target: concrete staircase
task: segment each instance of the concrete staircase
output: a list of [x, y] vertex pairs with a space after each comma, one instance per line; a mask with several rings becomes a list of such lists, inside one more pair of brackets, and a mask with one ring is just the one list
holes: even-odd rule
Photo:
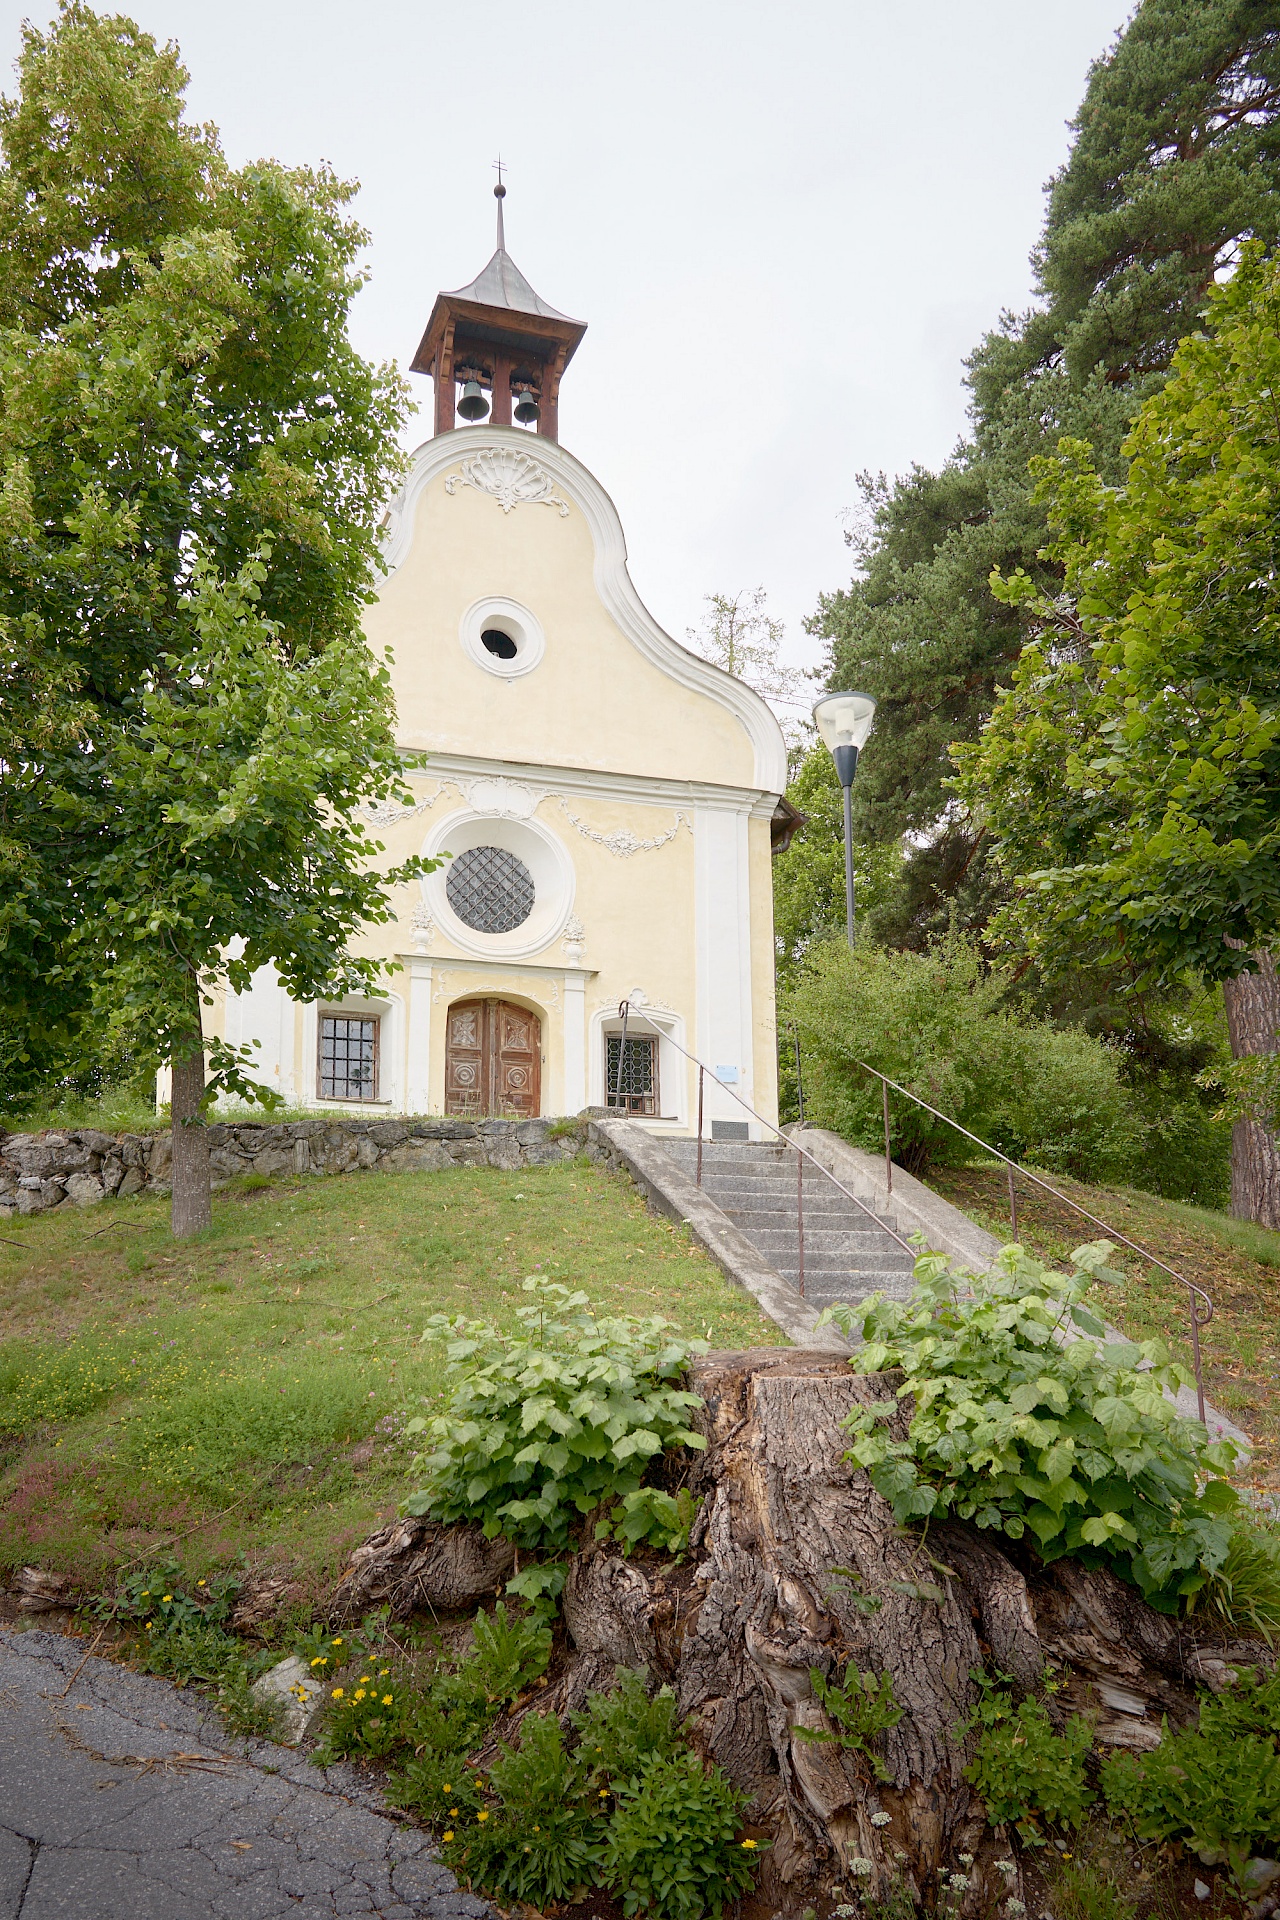
[[[878, 1219], [864, 1212], [815, 1166], [805, 1162], [803, 1194], [805, 1299], [820, 1308], [838, 1301], [856, 1302], [878, 1290], [899, 1299], [909, 1297], [914, 1256], [898, 1245]], [[703, 1141], [703, 1189], [760, 1253], [791, 1286], [799, 1286], [797, 1157], [794, 1151], [771, 1143]], [[697, 1141], [663, 1140], [663, 1149], [691, 1179], [695, 1176]], [[901, 1231], [890, 1214], [888, 1224]]]

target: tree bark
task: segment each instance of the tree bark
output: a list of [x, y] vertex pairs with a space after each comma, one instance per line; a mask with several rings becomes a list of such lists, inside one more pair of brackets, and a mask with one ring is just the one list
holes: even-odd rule
[[[210, 1152], [202, 1105], [205, 1088], [205, 1063], [202, 1039], [198, 1038], [192, 1050], [171, 1061], [172, 1164], [171, 1169], [171, 1230], [174, 1238], [189, 1237], [212, 1225]], [[196, 998], [196, 1019], [199, 1026], [199, 1002]]]
[[[1239, 1117], [1233, 1125], [1231, 1147], [1231, 1214], [1280, 1230], [1280, 1141], [1254, 1117]], [[1274, 956], [1266, 951], [1252, 954], [1250, 970], [1224, 982], [1224, 1000], [1232, 1054], [1235, 1059], [1274, 1052], [1280, 1044], [1280, 986]]]

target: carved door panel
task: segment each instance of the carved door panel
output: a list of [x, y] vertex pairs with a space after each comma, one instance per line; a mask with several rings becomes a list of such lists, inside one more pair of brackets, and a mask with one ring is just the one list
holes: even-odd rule
[[445, 1112], [465, 1117], [502, 1116], [536, 1117], [540, 1110], [540, 1020], [527, 1009], [496, 999], [475, 999], [451, 1005], [447, 1016]]

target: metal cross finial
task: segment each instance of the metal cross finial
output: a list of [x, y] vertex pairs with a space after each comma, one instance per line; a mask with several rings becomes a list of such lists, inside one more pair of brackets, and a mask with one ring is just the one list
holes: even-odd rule
[[502, 179], [504, 164], [500, 156], [493, 166], [499, 176], [498, 183], [493, 192], [497, 201], [497, 246], [499, 251], [505, 251], [505, 239], [503, 213], [503, 201], [507, 191]]
[[498, 173], [498, 186], [495, 190], [495, 196], [500, 197], [505, 196], [506, 189], [503, 183], [504, 164], [500, 155], [493, 165], [493, 169]]

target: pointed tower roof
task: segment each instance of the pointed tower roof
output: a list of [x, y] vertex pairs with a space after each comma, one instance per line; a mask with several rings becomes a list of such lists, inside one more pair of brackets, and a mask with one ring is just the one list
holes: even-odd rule
[[538, 396], [537, 432], [554, 439], [557, 435], [559, 379], [587, 327], [557, 310], [538, 295], [505, 249], [503, 209], [506, 187], [497, 186], [497, 248], [480, 274], [467, 286], [437, 295], [428, 324], [411, 364], [411, 371], [433, 374], [436, 385], [436, 432], [453, 427], [455, 370], [461, 368], [493, 392], [493, 424], [510, 424], [512, 384]]

